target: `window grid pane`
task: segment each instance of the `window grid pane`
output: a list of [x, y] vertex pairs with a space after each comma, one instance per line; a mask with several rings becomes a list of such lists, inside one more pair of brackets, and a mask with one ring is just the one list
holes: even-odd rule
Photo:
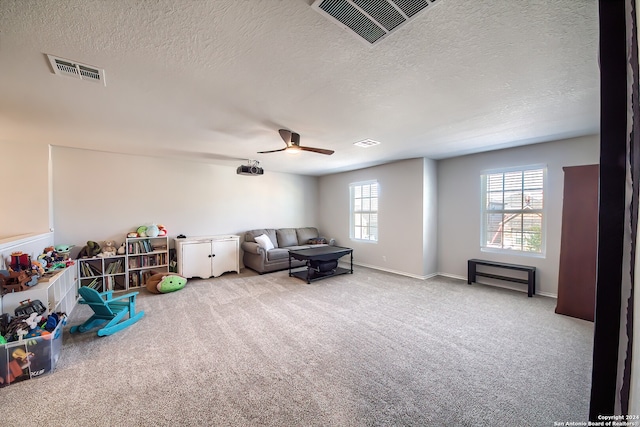
[[531, 170], [511, 171], [500, 173], [492, 173], [483, 176], [484, 187], [483, 201], [482, 247], [537, 253], [542, 253], [544, 236], [542, 230], [544, 198], [544, 169], [529, 169]]
[[378, 220], [377, 216], [378, 206], [378, 183], [368, 183], [360, 185], [352, 185], [352, 237], [355, 239], [377, 241], [378, 237]]

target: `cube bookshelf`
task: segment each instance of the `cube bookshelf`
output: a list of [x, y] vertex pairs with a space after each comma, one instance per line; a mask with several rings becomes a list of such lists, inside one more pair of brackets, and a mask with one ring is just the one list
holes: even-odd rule
[[126, 239], [126, 253], [122, 255], [78, 259], [77, 263], [79, 282], [79, 286], [85, 286], [93, 288], [99, 292], [112, 291], [116, 292], [144, 286], [147, 280], [153, 273], [169, 272], [168, 237], [142, 237]]

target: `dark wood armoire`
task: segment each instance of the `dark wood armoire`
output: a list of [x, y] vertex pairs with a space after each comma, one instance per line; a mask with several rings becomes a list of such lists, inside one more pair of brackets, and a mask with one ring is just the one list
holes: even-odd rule
[[559, 264], [558, 293], [556, 313], [592, 321], [594, 320], [596, 285], [597, 240], [598, 222], [598, 199], [599, 165], [585, 165], [581, 166], [564, 167], [564, 184], [560, 259]]

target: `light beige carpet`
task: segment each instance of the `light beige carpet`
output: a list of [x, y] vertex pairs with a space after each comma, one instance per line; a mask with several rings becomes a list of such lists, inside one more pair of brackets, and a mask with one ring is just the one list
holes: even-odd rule
[[84, 426], [361, 426], [384, 425], [446, 426], [550, 426], [555, 421], [587, 421], [589, 399], [593, 325], [585, 321], [555, 314], [553, 299], [481, 285], [468, 286], [464, 281], [438, 277], [424, 281], [357, 267], [355, 273], [307, 284], [282, 272], [259, 276], [249, 270], [206, 280], [190, 280], [185, 289], [171, 294], [153, 295], [141, 290], [138, 307], [147, 314], [141, 321], [112, 336], [101, 338], [92, 333], [71, 336], [67, 329], [92, 315], [86, 306], [77, 306], [65, 328], [64, 344], [58, 366], [52, 374], [0, 389], [0, 425]]

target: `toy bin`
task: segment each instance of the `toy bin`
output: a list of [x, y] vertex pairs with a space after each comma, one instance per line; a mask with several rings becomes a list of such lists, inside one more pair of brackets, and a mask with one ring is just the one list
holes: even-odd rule
[[25, 338], [20, 341], [14, 341], [0, 346], [0, 388], [14, 383], [38, 377], [51, 372], [54, 370], [60, 355], [62, 347], [62, 343], [63, 327], [66, 322], [60, 322], [54, 330], [48, 335], [44, 335], [33, 338]]

